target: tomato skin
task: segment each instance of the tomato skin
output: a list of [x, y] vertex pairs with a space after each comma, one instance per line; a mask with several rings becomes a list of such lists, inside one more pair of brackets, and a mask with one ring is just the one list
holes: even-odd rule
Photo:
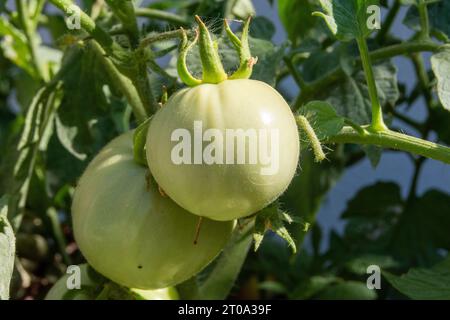
[[[67, 287], [67, 280], [70, 276], [67, 274], [61, 277], [53, 286], [46, 295], [45, 300], [93, 300], [97, 298], [92, 292], [100, 292], [102, 284], [98, 282], [89, 275], [87, 263], [79, 266], [80, 268], [80, 282], [81, 288], [69, 290]], [[134, 293], [146, 300], [179, 300], [179, 295], [174, 287], [152, 290], [129, 289]], [[91, 289], [89, 291], [85, 288]]]
[[167, 197], [163, 197], [159, 192], [156, 184], [149, 178], [148, 169], [135, 163], [133, 158], [132, 131], [114, 139], [94, 158], [80, 179], [74, 195], [72, 206], [73, 229], [76, 241], [82, 253], [93, 268], [106, 277], [117, 283], [130, 288], [149, 289], [163, 288], [175, 285], [189, 278], [200, 271], [219, 254], [229, 238], [236, 222], [221, 223], [207, 219], [203, 221], [198, 243], [194, 244], [198, 216], [193, 215], [180, 207]]
[[[271, 203], [285, 191], [295, 174], [297, 168], [300, 148], [297, 125], [289, 106], [278, 92], [268, 85], [258, 80], [229, 80], [216, 84], [204, 84], [191, 88], [184, 89], [173, 95], [166, 104], [154, 116], [150, 124], [147, 138], [146, 149], [149, 167], [156, 181], [169, 196], [182, 207], [195, 214], [219, 221], [231, 220], [251, 215]], [[274, 175], [262, 175], [260, 170], [263, 166], [260, 161], [256, 164], [226, 165], [222, 164], [178, 165], [172, 161], [171, 152], [178, 142], [170, 139], [175, 129], [185, 128], [194, 136], [193, 121], [202, 121], [204, 131], [211, 128], [218, 129], [223, 133], [227, 129], [272, 129], [279, 130], [279, 171]]]

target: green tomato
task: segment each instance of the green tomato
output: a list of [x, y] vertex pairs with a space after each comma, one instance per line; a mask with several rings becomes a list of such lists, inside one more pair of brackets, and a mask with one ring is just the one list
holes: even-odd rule
[[219, 254], [229, 238], [236, 222], [221, 223], [207, 219], [202, 222], [198, 242], [194, 244], [196, 229], [199, 218], [176, 205], [169, 197], [161, 195], [156, 184], [151, 178], [148, 168], [136, 164], [133, 157], [133, 133], [129, 132], [113, 140], [94, 158], [80, 179], [74, 195], [72, 206], [72, 214], [75, 239], [82, 253], [93, 268], [106, 277], [117, 283], [130, 288], [153, 289], [169, 287], [186, 280], [200, 271]]
[[[153, 176], [162, 189], [179, 205], [192, 213], [215, 220], [224, 221], [248, 216], [267, 206], [281, 195], [289, 185], [297, 169], [300, 148], [297, 125], [289, 106], [278, 92], [268, 85], [258, 80], [226, 80], [218, 84], [204, 84], [191, 88], [184, 89], [173, 95], [166, 104], [153, 117], [148, 130], [146, 149], [148, 164]], [[233, 135], [241, 135], [242, 139], [232, 139]]]
[[[96, 278], [89, 271], [89, 267], [87, 264], [79, 265], [80, 269], [80, 289], [68, 289], [67, 282], [69, 278], [69, 274], [62, 276], [53, 286], [46, 295], [45, 300], [95, 300], [104, 287], [105, 282]], [[143, 300], [178, 300], [179, 298], [178, 293], [174, 287], [152, 290], [128, 289], [127, 298]]]

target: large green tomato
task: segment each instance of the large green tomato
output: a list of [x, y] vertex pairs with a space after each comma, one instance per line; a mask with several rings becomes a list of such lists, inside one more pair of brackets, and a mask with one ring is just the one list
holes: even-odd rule
[[[92, 300], [96, 299], [102, 290], [105, 283], [101, 280], [95, 278], [89, 271], [87, 263], [79, 266], [80, 268], [80, 289], [68, 289], [67, 282], [69, 275], [67, 274], [60, 278], [53, 286], [46, 295], [45, 300]], [[175, 288], [171, 287], [170, 288], [166, 288], [151, 290], [129, 289], [129, 294], [125, 298], [144, 300], [178, 300], [179, 298], [178, 294]], [[109, 298], [114, 298], [114, 294]]]
[[135, 163], [133, 156], [132, 131], [113, 140], [94, 158], [80, 179], [74, 195], [72, 207], [73, 228], [76, 241], [81, 251], [91, 266], [101, 274], [117, 283], [130, 288], [149, 289], [163, 288], [175, 285], [191, 277], [200, 271], [219, 254], [226, 243], [234, 227], [234, 222], [222, 223], [206, 219], [202, 222], [198, 242], [194, 244], [198, 217], [184, 210], [168, 198], [161, 195], [156, 184], [150, 177], [148, 169]]
[[162, 189], [179, 205], [192, 213], [220, 221], [230, 220], [251, 215], [271, 203], [284, 192], [290, 183], [296, 171], [299, 157], [299, 141], [297, 125], [289, 106], [278, 92], [268, 85], [259, 80], [225, 80], [218, 84], [204, 84], [182, 90], [172, 96], [164, 107], [156, 113], [150, 124], [146, 144], [147, 160], [153, 176]]

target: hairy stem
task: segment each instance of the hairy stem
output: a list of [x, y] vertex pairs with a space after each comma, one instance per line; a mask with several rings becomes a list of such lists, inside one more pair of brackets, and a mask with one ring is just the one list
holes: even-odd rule
[[38, 77], [45, 82], [48, 81], [48, 76], [40, 59], [38, 58], [37, 53], [39, 46], [39, 35], [35, 33], [38, 19], [34, 20], [30, 16], [28, 5], [25, 0], [16, 0], [16, 5], [18, 13], [19, 20], [24, 32], [25, 36], [27, 40], [28, 47], [34, 68]]
[[121, 74], [117, 68], [109, 58], [105, 57], [105, 52], [103, 48], [96, 41], [92, 40], [89, 44], [99, 57], [99, 59], [102, 63], [108, 73], [109, 76], [120, 89], [125, 96], [128, 102], [131, 106], [134, 114], [138, 123], [144, 122], [148, 116], [145, 108], [142, 102], [136, 89], [133, 85], [130, 79]]
[[378, 132], [373, 131], [370, 126], [365, 126], [366, 132], [363, 136], [357, 132], [351, 127], [347, 127], [342, 128], [341, 132], [336, 135], [329, 138], [326, 142], [335, 143], [350, 143], [366, 145], [375, 145], [381, 147], [404, 151], [440, 161], [445, 163], [450, 164], [450, 148], [445, 146], [407, 135], [390, 130], [386, 130]]
[[106, 2], [109, 6], [115, 15], [121, 22], [123, 27], [127, 34], [130, 41], [132, 47], [135, 48], [139, 45], [139, 31], [136, 18], [134, 6], [131, 0], [106, 0]]
[[320, 162], [327, 158], [322, 148], [320, 141], [317, 136], [314, 130], [305, 116], [299, 116], [296, 118], [299, 127], [305, 134], [311, 144], [315, 158], [315, 162]]
[[104, 48], [107, 53], [111, 52], [114, 42], [110, 35], [104, 30], [95, 23], [93, 19], [92, 19], [70, 0], [49, 0], [49, 2], [63, 11], [66, 15], [70, 16], [79, 13], [80, 15], [80, 23], [82, 28], [87, 32]]

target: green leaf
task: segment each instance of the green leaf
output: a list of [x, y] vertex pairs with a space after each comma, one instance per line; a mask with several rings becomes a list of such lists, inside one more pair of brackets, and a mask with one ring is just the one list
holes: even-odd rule
[[436, 190], [429, 190], [420, 197], [413, 200], [392, 231], [390, 242], [390, 249], [392, 253], [405, 261], [409, 262], [418, 260], [427, 265], [433, 264], [439, 256], [438, 249], [450, 250], [450, 238], [447, 231], [450, 230], [450, 216], [447, 209], [450, 208], [450, 196], [443, 192]]
[[[364, 73], [362, 71], [351, 77], [347, 77], [335, 85], [317, 98], [325, 100], [335, 107], [338, 114], [352, 120], [361, 125], [370, 123], [371, 117], [371, 104], [367, 86]], [[385, 63], [373, 66], [375, 81], [376, 81], [380, 102], [383, 106], [387, 104], [394, 106], [399, 97], [399, 93], [397, 81], [397, 68], [391, 63]]]
[[313, 14], [324, 19], [324, 20], [333, 34], [341, 41], [348, 41], [359, 38], [366, 38], [373, 31], [368, 28], [368, 21], [369, 17], [368, 10], [369, 6], [374, 5], [378, 5], [378, 1], [374, 0], [319, 0], [320, 3], [324, 12], [314, 12]]
[[315, 27], [316, 23], [316, 19], [312, 16], [313, 6], [309, 0], [278, 0], [278, 14], [283, 25], [287, 33], [289, 40], [291, 40], [295, 47], [303, 38], [304, 38], [311, 29]]
[[366, 154], [373, 168], [376, 168], [380, 162], [383, 150], [382, 148], [372, 145], [368, 145], [366, 146], [362, 146], [362, 148]]
[[[392, 183], [377, 183], [361, 190], [348, 204], [347, 209], [342, 216], [347, 222], [343, 238], [345, 250], [344, 255], [378, 254], [387, 253], [401, 264], [418, 263], [429, 265], [436, 262], [439, 255], [438, 249], [450, 250], [450, 240], [447, 233], [450, 228], [450, 217], [447, 213], [450, 206], [450, 196], [437, 190], [430, 190], [420, 197], [410, 199], [407, 203], [402, 199], [399, 186]], [[349, 259], [342, 255], [342, 260]]]
[[445, 143], [445, 144], [450, 145], [450, 125], [449, 127], [450, 119], [450, 112], [443, 108], [433, 108], [429, 110], [430, 114], [430, 123], [433, 123], [433, 130], [437, 133], [439, 140]]
[[193, 300], [222, 300], [226, 298], [234, 285], [243, 265], [252, 242], [252, 231], [254, 226], [252, 222], [247, 222], [247, 224], [241, 227], [237, 226], [234, 231], [231, 238], [222, 252], [219, 257], [214, 260], [204, 271], [187, 281], [177, 286], [177, 288], [182, 299]]
[[368, 289], [366, 283], [359, 282], [353, 281], [347, 281], [327, 287], [324, 291], [320, 292], [316, 299], [325, 300], [373, 300], [377, 299], [377, 294], [375, 290]]
[[[83, 48], [72, 46], [66, 53], [62, 64], [69, 71], [62, 75], [62, 81], [63, 97], [57, 111], [57, 135], [62, 145], [76, 158], [81, 160], [95, 153], [109, 141], [120, 133], [114, 119], [114, 103], [110, 103], [111, 98], [117, 91], [107, 75], [97, 55], [88, 47]], [[124, 105], [116, 100], [123, 112], [125, 112]]]
[[253, 237], [255, 241], [255, 251], [257, 251], [267, 231], [270, 230], [274, 232], [288, 243], [292, 250], [294, 255], [297, 251], [295, 243], [286, 227], [284, 222], [287, 222], [289, 224], [293, 222], [293, 221], [287, 213], [283, 212], [278, 209], [278, 204], [274, 203], [257, 214], [255, 222], [255, 228], [254, 232]]
[[397, 184], [388, 182], [380, 182], [371, 186], [365, 187], [358, 192], [353, 199], [349, 201], [346, 211], [341, 216], [346, 219], [354, 217], [379, 218], [390, 214], [394, 215], [400, 211], [402, 202], [402, 198], [400, 193], [400, 189]]
[[405, 274], [401, 276], [397, 276], [385, 271], [382, 273], [391, 285], [403, 294], [413, 299], [424, 300], [450, 300], [450, 257], [447, 257], [446, 259], [433, 267], [428, 269], [424, 268], [411, 269]]
[[319, 139], [323, 140], [331, 136], [335, 135], [343, 128], [344, 124], [344, 118], [339, 116], [336, 111], [329, 103], [322, 101], [313, 101], [302, 107], [301, 111], [309, 121]]
[[[450, 111], [450, 46], [446, 46], [431, 57], [431, 62], [433, 71], [436, 76], [437, 80], [437, 89], [440, 101], [446, 110]], [[450, 11], [450, 7], [448, 10]]]
[[[436, 1], [427, 5], [428, 10], [429, 22], [432, 31], [436, 33], [441, 34], [448, 39], [450, 36], [450, 2], [446, 0]], [[404, 19], [403, 23], [410, 28], [416, 31], [420, 31], [421, 29], [420, 19], [418, 10], [417, 5], [410, 7]]]
[[270, 41], [273, 37], [275, 35], [276, 29], [272, 21], [267, 18], [263, 16], [258, 16], [254, 18], [253, 18], [250, 25], [250, 34], [253, 38], [257, 38]]
[[13, 230], [7, 218], [8, 212], [8, 203], [9, 197], [3, 196], [0, 200], [0, 300], [5, 300], [9, 299], [9, 288], [14, 266], [15, 254], [15, 238]]
[[283, 57], [285, 53], [287, 44], [283, 44], [279, 46], [274, 45], [271, 41], [249, 37], [249, 42], [252, 56], [258, 57], [258, 61], [253, 68], [252, 79], [262, 81], [267, 83], [272, 86], [275, 86], [276, 82], [276, 78], [278, 74], [281, 69]]

